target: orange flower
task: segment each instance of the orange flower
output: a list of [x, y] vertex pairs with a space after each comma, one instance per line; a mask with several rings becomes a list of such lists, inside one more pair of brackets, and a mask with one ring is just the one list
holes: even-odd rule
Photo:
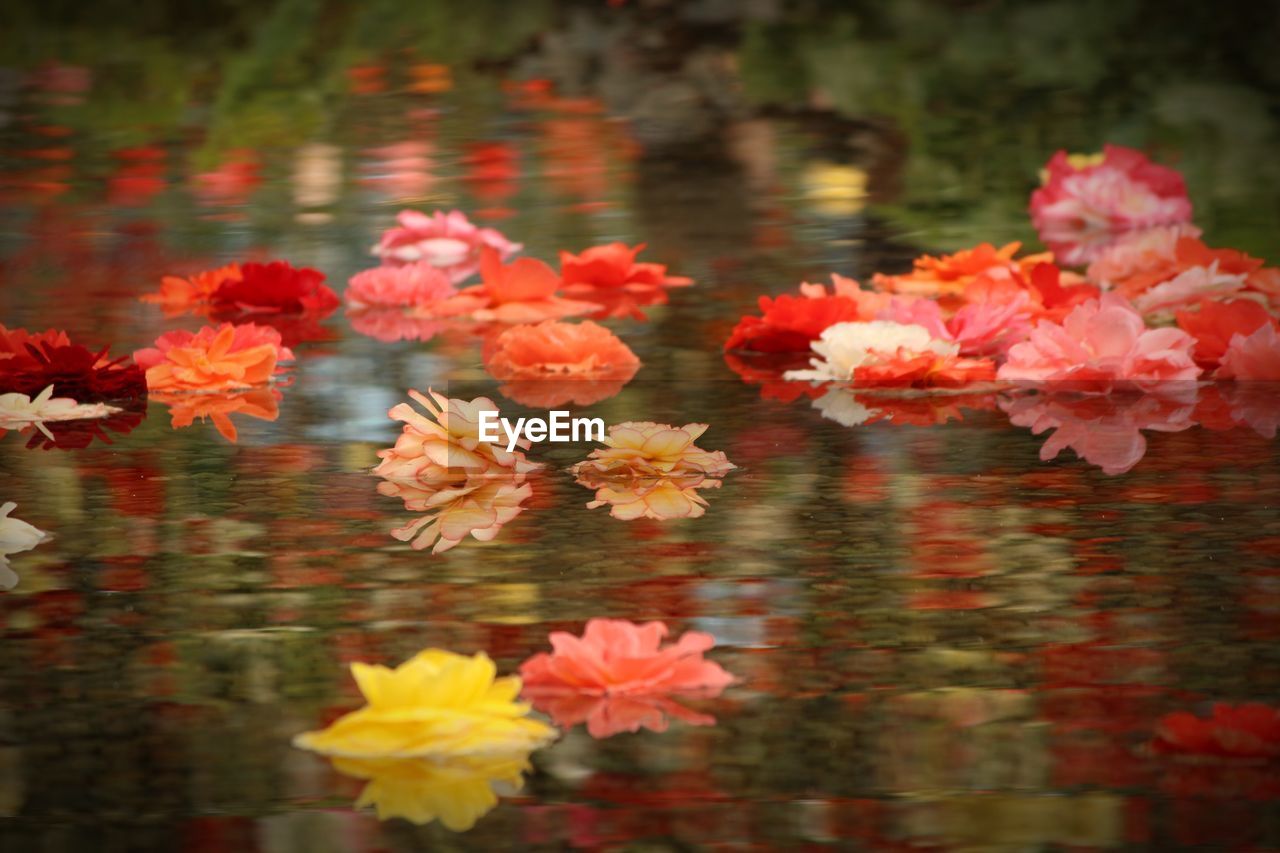
[[628, 521], [643, 517], [663, 520], [673, 518], [697, 518], [704, 514], [707, 502], [697, 493], [698, 489], [719, 487], [724, 476], [736, 467], [719, 451], [709, 452], [696, 447], [693, 442], [707, 429], [707, 424], [688, 424], [682, 427], [645, 422], [629, 422], [612, 426], [604, 441], [606, 448], [594, 450], [588, 458], [570, 468], [580, 484], [597, 491], [595, 499], [587, 504], [590, 509], [609, 504], [612, 517]]
[[482, 284], [464, 289], [460, 294], [447, 302], [451, 309], [447, 313], [466, 313], [479, 320], [514, 324], [536, 322], [591, 313], [599, 307], [596, 303], [568, 300], [555, 295], [561, 284], [560, 277], [544, 262], [530, 258], [521, 258], [509, 264], [502, 263], [499, 253], [488, 245], [480, 248], [480, 265]]
[[237, 428], [231, 419], [231, 415], [240, 415], [271, 422], [278, 418], [278, 402], [283, 397], [279, 390], [267, 387], [234, 392], [222, 392], [209, 394], [163, 393], [152, 394], [150, 399], [169, 405], [172, 429], [188, 428], [197, 418], [201, 420], [211, 419], [220, 434], [229, 442], [236, 443], [238, 436]]
[[948, 255], [937, 257], [923, 255], [915, 260], [911, 272], [899, 275], [887, 275], [878, 273], [873, 276], [873, 285], [878, 289], [895, 293], [938, 298], [945, 308], [955, 309], [966, 301], [965, 291], [969, 285], [990, 277], [998, 281], [1014, 277], [1025, 280], [1034, 265], [1053, 261], [1051, 252], [1014, 258], [1022, 244], [1011, 242], [997, 249], [993, 244], [986, 243]]
[[282, 346], [279, 332], [268, 326], [225, 323], [218, 327], [206, 326], [194, 334], [188, 331], [169, 332], [157, 339], [156, 348], [138, 350], [134, 360], [146, 370], [148, 389], [168, 391], [218, 391], [239, 389], [268, 383], [273, 379], [279, 359], [292, 359], [292, 353]]
[[591, 321], [575, 324], [549, 320], [535, 325], [519, 325], [503, 331], [486, 350], [485, 367], [495, 378], [509, 382], [502, 389], [502, 393], [522, 404], [549, 408], [569, 402], [585, 406], [615, 395], [634, 375], [641, 364], [633, 352], [613, 333]]
[[233, 263], [216, 269], [200, 272], [186, 278], [175, 276], [162, 277], [161, 287], [158, 292], [145, 294], [139, 297], [140, 301], [162, 305], [166, 317], [186, 313], [204, 313], [207, 309], [212, 295], [224, 282], [241, 280], [241, 270], [238, 264]]
[[619, 241], [605, 245], [592, 247], [577, 255], [567, 252], [560, 252], [561, 272], [565, 293], [606, 304], [599, 316], [606, 317], [631, 315], [643, 320], [639, 306], [665, 303], [665, 288], [692, 285], [692, 278], [666, 275], [667, 265], [652, 263], [638, 263], [634, 260], [645, 244], [629, 247]]

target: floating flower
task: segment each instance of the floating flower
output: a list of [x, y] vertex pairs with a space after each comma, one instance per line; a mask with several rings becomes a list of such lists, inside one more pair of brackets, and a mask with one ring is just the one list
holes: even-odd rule
[[1087, 277], [1090, 281], [1108, 288], [1135, 275], [1172, 264], [1176, 261], [1176, 248], [1178, 240], [1183, 237], [1199, 237], [1202, 231], [1191, 223], [1175, 224], [1122, 232], [1113, 236], [1106, 245], [1097, 252], [1087, 269]]
[[1187, 385], [1172, 389], [1173, 393], [1157, 395], [1145, 394], [1082, 395], [1063, 392], [1020, 396], [1000, 403], [1014, 425], [1030, 429], [1035, 435], [1054, 430], [1040, 450], [1040, 459], [1047, 461], [1055, 459], [1063, 449], [1072, 448], [1078, 457], [1114, 476], [1131, 470], [1145, 455], [1147, 443], [1141, 431], [1176, 432], [1194, 427], [1195, 387]]
[[[426, 515], [392, 531], [392, 535], [418, 549], [432, 548], [432, 553], [441, 553], [455, 547], [468, 535], [480, 541], [491, 541], [504, 526], [523, 511], [522, 504], [533, 492], [526, 475], [539, 467], [518, 451], [507, 452], [499, 443], [483, 442], [479, 436], [479, 412], [499, 410], [491, 400], [481, 397], [469, 402], [445, 397], [429, 390], [430, 398], [410, 389], [409, 395], [427, 409], [430, 419], [406, 404], [398, 404], [388, 414], [406, 425], [394, 448], [379, 451], [380, 463], [373, 472], [386, 480], [378, 486], [379, 493], [402, 499], [409, 510]], [[518, 444], [527, 449], [527, 439]]]
[[1202, 372], [1191, 357], [1195, 339], [1177, 328], [1148, 329], [1139, 313], [1119, 294], [1109, 293], [1074, 309], [1061, 325], [1041, 320], [1028, 340], [1011, 348], [1006, 362], [998, 371], [998, 379], [1062, 383], [1077, 389], [1105, 392], [1117, 387], [1149, 388], [1166, 381], [1194, 380]]
[[373, 806], [380, 821], [399, 818], [422, 826], [436, 820], [452, 832], [466, 832], [498, 804], [500, 793], [509, 795], [518, 792], [523, 784], [523, 773], [529, 770], [528, 751], [516, 751], [511, 754], [492, 757], [433, 759], [374, 759], [332, 758], [333, 767], [343, 774], [368, 781], [355, 804], [356, 808]]
[[1200, 718], [1189, 712], [1181, 711], [1166, 715], [1158, 721], [1153, 747], [1159, 752], [1232, 758], [1261, 758], [1272, 759], [1280, 757], [1280, 710], [1260, 703], [1248, 703], [1236, 706], [1215, 702], [1210, 718]]
[[1221, 359], [1221, 364], [1214, 378], [1223, 379], [1265, 381], [1280, 381], [1280, 336], [1274, 323], [1269, 322], [1247, 335], [1237, 333], [1231, 339]]
[[862, 290], [851, 280], [835, 275], [835, 294], [829, 294], [819, 285], [801, 284], [801, 296], [786, 294], [774, 298], [763, 296], [759, 298], [760, 317], [744, 316], [733, 330], [723, 348], [727, 351], [752, 351], [768, 353], [808, 353], [813, 341], [817, 340], [824, 330], [838, 323], [871, 320], [888, 302]]
[[[589, 621], [581, 638], [565, 632], [553, 632], [549, 638], [554, 652], [536, 654], [519, 667], [525, 682], [524, 694], [538, 709], [547, 708], [557, 722], [568, 726], [585, 717], [592, 737], [606, 737], [619, 731], [636, 731], [642, 726], [659, 732], [665, 729], [664, 711], [685, 711], [678, 704], [644, 702], [676, 694], [715, 697], [735, 679], [715, 662], [705, 660], [703, 654], [715, 646], [714, 636], [701, 632], [687, 631], [674, 644], [662, 645], [670, 630], [661, 621], [637, 624], [622, 620], [596, 618]], [[696, 724], [713, 723], [713, 718], [697, 718]], [[583, 698], [606, 699], [610, 701], [582, 703]]]
[[521, 258], [509, 264], [503, 264], [497, 251], [485, 245], [480, 250], [481, 284], [464, 289], [446, 305], [451, 313], [467, 314], [477, 320], [512, 324], [531, 323], [592, 313], [600, 307], [595, 303], [566, 299], [555, 295], [561, 284], [559, 275], [542, 261], [530, 258]]
[[[1, 330], [0, 341], [4, 348], [0, 350], [0, 393], [14, 392], [33, 397], [52, 385], [56, 396], [70, 398], [83, 403], [114, 401], [144, 396], [146, 392], [145, 378], [141, 369], [128, 361], [128, 356], [111, 360], [105, 347], [96, 353], [81, 345], [70, 343], [64, 333], [48, 332], [32, 337], [23, 330]], [[5, 351], [19, 341], [26, 352]]]
[[1177, 326], [1194, 337], [1196, 341], [1194, 353], [1195, 360], [1204, 368], [1209, 369], [1217, 366], [1226, 352], [1233, 337], [1237, 335], [1247, 336], [1264, 326], [1272, 324], [1273, 319], [1265, 307], [1252, 299], [1238, 299], [1222, 302], [1205, 299], [1196, 306], [1196, 310], [1179, 310], [1176, 315]]
[[638, 263], [634, 260], [645, 244], [629, 247], [619, 241], [607, 245], [592, 247], [577, 255], [567, 252], [560, 253], [561, 275], [565, 294], [606, 306], [597, 316], [603, 317], [632, 316], [643, 319], [639, 306], [666, 303], [665, 288], [692, 285], [692, 278], [668, 275], [666, 265], [655, 263]]
[[323, 730], [302, 733], [292, 740], [296, 747], [343, 759], [420, 759], [495, 758], [521, 756], [555, 738], [555, 729], [528, 717], [529, 707], [516, 701], [521, 689], [520, 677], [496, 678], [496, 667], [484, 652], [469, 657], [438, 649], [426, 649], [394, 669], [356, 662], [351, 665], [352, 674], [367, 704], [363, 708], [345, 715]]
[[494, 377], [507, 383], [502, 389], [503, 394], [525, 405], [551, 408], [570, 402], [580, 406], [589, 405], [617, 394], [639, 369], [640, 361], [614, 333], [591, 321], [575, 324], [549, 320], [535, 325], [518, 325], [505, 330], [486, 348], [485, 367]]
[[54, 386], [50, 385], [34, 398], [25, 394], [15, 393], [0, 394], [0, 430], [22, 430], [34, 426], [52, 441], [56, 439], [46, 426], [46, 422], [66, 421], [105, 417], [122, 410], [102, 403], [81, 404], [70, 398], [52, 398]]
[[278, 389], [271, 387], [261, 387], [247, 390], [194, 394], [184, 392], [174, 393], [158, 392], [152, 395], [152, 399], [169, 406], [172, 429], [188, 428], [198, 419], [202, 421], [211, 420], [221, 436], [233, 444], [238, 440], [238, 432], [231, 415], [239, 415], [273, 423], [278, 417], [278, 405], [282, 395]]
[[1047, 253], [1015, 258], [1022, 245], [1018, 242], [1012, 242], [998, 248], [990, 243], [983, 243], [971, 248], [938, 257], [923, 255], [915, 260], [911, 272], [898, 275], [875, 274], [872, 281], [876, 289], [897, 294], [944, 299], [944, 307], [955, 307], [963, 301], [966, 288], [984, 278], [1006, 278], [1016, 275], [1026, 275], [1034, 265], [1053, 261], [1053, 256]]
[[238, 313], [259, 314], [298, 314], [327, 315], [340, 303], [335, 293], [323, 284], [324, 274], [317, 270], [304, 267], [294, 267], [283, 260], [267, 263], [252, 262], [241, 265], [239, 278], [228, 278], [219, 285], [210, 298], [216, 317], [230, 317]]
[[495, 229], [475, 226], [461, 211], [437, 211], [430, 215], [411, 210], [403, 210], [397, 216], [398, 226], [385, 231], [371, 251], [385, 261], [405, 263], [421, 261], [442, 269], [456, 285], [479, 270], [482, 247], [490, 247], [502, 260], [521, 250], [521, 245], [508, 240]]
[[[1030, 210], [1032, 221], [1043, 241], [1059, 250], [1074, 243], [1087, 243], [1089, 233], [1116, 231], [1189, 222], [1192, 212], [1184, 183], [1177, 171], [1152, 163], [1141, 151], [1107, 144], [1101, 154], [1084, 157], [1059, 151], [1049, 161], [1042, 176], [1042, 186], [1031, 195]], [[1073, 265], [1089, 260], [1086, 252], [1063, 259]]]
[[1025, 339], [1032, 328], [1032, 309], [1030, 300], [1025, 292], [1014, 292], [1010, 298], [998, 301], [983, 301], [967, 304], [948, 318], [937, 301], [920, 298], [915, 299], [896, 297], [887, 310], [881, 312], [879, 319], [902, 324], [923, 326], [935, 339], [957, 343], [961, 355], [974, 356], [1002, 354], [1011, 345]]
[[354, 309], [417, 306], [425, 309], [437, 305], [457, 293], [452, 281], [441, 269], [423, 261], [396, 266], [384, 266], [362, 271], [351, 278], [344, 296], [348, 305]]
[[156, 340], [156, 347], [136, 351], [134, 359], [145, 370], [148, 387], [156, 391], [229, 391], [267, 384], [273, 380], [279, 360], [292, 360], [293, 356], [290, 350], [282, 346], [280, 332], [269, 326], [224, 323], [217, 327], [206, 326], [196, 333], [183, 330], [166, 333]]
[[17, 507], [15, 502], [7, 502], [0, 506], [0, 589], [13, 589], [19, 578], [9, 567], [8, 557], [13, 554], [30, 550], [49, 538], [48, 534], [28, 523], [13, 517], [9, 514]]
[[1171, 320], [1176, 310], [1195, 303], [1206, 298], [1220, 298], [1233, 295], [1245, 288], [1245, 277], [1241, 274], [1226, 273], [1220, 270], [1218, 262], [1214, 261], [1208, 266], [1199, 266], [1188, 268], [1172, 278], [1136, 295], [1133, 299], [1133, 306], [1146, 317], [1154, 321]]
[[878, 320], [869, 322], [842, 323], [828, 328], [811, 347], [820, 357], [811, 360], [812, 370], [788, 371], [784, 376], [789, 380], [798, 380], [848, 382], [858, 387], [931, 388], [947, 388], [994, 378], [994, 363], [985, 359], [963, 359], [958, 356], [958, 344], [933, 338], [925, 327]]
[[140, 301], [162, 306], [166, 317], [187, 313], [206, 313], [213, 296], [224, 283], [239, 280], [241, 276], [240, 266], [234, 263], [216, 269], [200, 272], [185, 278], [177, 276], [166, 276], [162, 278], [159, 292], [145, 294], [139, 297]]
[[1161, 251], [1150, 254], [1147, 265], [1129, 270], [1128, 274], [1109, 279], [1105, 282], [1132, 300], [1148, 315], [1159, 315], [1162, 320], [1174, 309], [1193, 305], [1203, 297], [1218, 298], [1235, 294], [1275, 302], [1280, 295], [1277, 285], [1280, 269], [1264, 268], [1262, 260], [1231, 249], [1213, 249], [1194, 236], [1178, 235], [1175, 239], [1170, 253], [1166, 242]]

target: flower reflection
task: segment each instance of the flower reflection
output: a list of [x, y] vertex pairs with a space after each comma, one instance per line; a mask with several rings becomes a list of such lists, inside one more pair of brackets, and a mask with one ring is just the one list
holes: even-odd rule
[[0, 589], [13, 589], [19, 578], [9, 567], [8, 556], [32, 549], [49, 538], [48, 534], [30, 524], [10, 515], [16, 507], [15, 502], [7, 502], [0, 506]]
[[963, 410], [988, 411], [996, 409], [996, 394], [992, 391], [975, 390], [953, 393], [925, 392], [889, 393], [860, 393], [844, 386], [832, 386], [812, 404], [826, 418], [849, 427], [881, 422], [888, 422], [899, 425], [926, 426], [942, 424], [954, 420], [964, 420]]
[[429, 341], [446, 327], [445, 322], [434, 318], [412, 316], [401, 308], [373, 308], [359, 311], [348, 310], [347, 315], [353, 331], [382, 342], [391, 343], [403, 340], [414, 341]]
[[261, 387], [246, 390], [196, 394], [159, 392], [151, 395], [151, 399], [166, 404], [170, 410], [172, 429], [179, 429], [191, 426], [197, 420], [211, 420], [217, 430], [228, 442], [236, 443], [239, 434], [231, 415], [237, 415], [272, 422], [278, 418], [278, 404], [283, 395], [277, 388]]
[[1236, 706], [1215, 702], [1210, 718], [1200, 718], [1189, 712], [1183, 711], [1168, 714], [1158, 721], [1153, 747], [1159, 752], [1224, 757], [1255, 758], [1280, 758], [1280, 710], [1258, 703], [1248, 703]]
[[1196, 395], [1194, 385], [1165, 388], [1163, 394], [1114, 394], [1103, 396], [1061, 392], [1019, 396], [1001, 401], [1000, 405], [1014, 425], [1030, 428], [1036, 436], [1048, 430], [1054, 430], [1041, 449], [1040, 458], [1047, 461], [1056, 458], [1064, 448], [1071, 448], [1082, 459], [1101, 468], [1106, 474], [1117, 475], [1131, 470], [1145, 455], [1147, 443], [1142, 431], [1178, 432], [1193, 427]]
[[688, 424], [682, 427], [644, 422], [628, 422], [612, 426], [604, 441], [606, 448], [593, 450], [589, 457], [570, 469], [579, 484], [596, 490], [595, 499], [586, 505], [590, 508], [608, 505], [612, 516], [623, 520], [697, 518], [705, 513], [707, 502], [698, 493], [699, 489], [720, 487], [723, 476], [735, 468], [722, 451], [708, 452], [692, 444], [708, 428], [706, 424]]
[[523, 694], [540, 710], [547, 712], [559, 726], [569, 727], [585, 721], [592, 737], [603, 738], [625, 731], [635, 732], [643, 727], [656, 732], [666, 731], [669, 715], [697, 725], [714, 725], [714, 718], [691, 711], [670, 698], [671, 694], [712, 698], [733, 682], [735, 678], [716, 663], [703, 659], [703, 654], [715, 646], [714, 636], [702, 632], [688, 631], [673, 644], [661, 645], [670, 631], [661, 621], [637, 624], [622, 620], [590, 619], [581, 638], [565, 632], [553, 632], [549, 638], [554, 652], [534, 655], [519, 668], [526, 685]]
[[[429, 390], [427, 396], [410, 389], [409, 396], [428, 410], [426, 416], [408, 404], [398, 404], [388, 414], [405, 425], [394, 447], [378, 452], [382, 461], [372, 472], [385, 479], [377, 488], [380, 494], [401, 498], [409, 511], [427, 513], [422, 517], [392, 531], [392, 535], [420, 550], [431, 546], [434, 554], [456, 547], [467, 534], [482, 542], [495, 539], [502, 527], [523, 511], [522, 503], [532, 495], [532, 486], [526, 481], [528, 473], [541, 466], [528, 461], [521, 451], [507, 451], [498, 444], [481, 441], [479, 434], [479, 412], [499, 410], [490, 399], [482, 397], [470, 401], [448, 398]], [[518, 445], [527, 449], [527, 440]]]
[[503, 756], [441, 760], [409, 759], [356, 759], [335, 757], [332, 762], [335, 769], [347, 775], [368, 781], [355, 804], [356, 808], [374, 806], [379, 821], [400, 818], [422, 826], [436, 820], [453, 832], [465, 832], [497, 805], [499, 794], [514, 794], [523, 786], [523, 773], [529, 769], [528, 751]]

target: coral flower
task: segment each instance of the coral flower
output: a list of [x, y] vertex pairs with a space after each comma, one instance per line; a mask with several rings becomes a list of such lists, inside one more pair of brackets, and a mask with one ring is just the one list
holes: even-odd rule
[[[634, 315], [644, 318], [634, 306], [665, 303], [665, 288], [692, 285], [692, 278], [668, 275], [666, 265], [656, 263], [638, 263], [634, 260], [645, 244], [629, 247], [619, 241], [605, 245], [592, 247], [577, 255], [567, 252], [560, 253], [561, 273], [564, 291], [567, 295], [607, 305], [607, 310], [600, 314], [604, 317]], [[620, 293], [633, 298], [634, 303], [612, 298]]]
[[[554, 652], [536, 654], [519, 667], [525, 682], [524, 695], [538, 707], [557, 708], [557, 701], [567, 697], [605, 697], [611, 699], [638, 699], [684, 693], [708, 697], [717, 695], [735, 679], [717, 664], [704, 659], [703, 654], [715, 646], [714, 637], [702, 632], [686, 632], [674, 644], [662, 645], [670, 630], [661, 621], [637, 624], [622, 620], [590, 619], [581, 638], [565, 632], [552, 632], [549, 638]], [[588, 719], [589, 733], [600, 738], [624, 729], [609, 719], [609, 705], [599, 705]], [[623, 715], [625, 730], [636, 731], [645, 720], [647, 715]]]
[[[52, 385], [55, 394], [85, 403], [120, 400], [145, 396], [146, 386], [143, 371], [125, 357], [109, 360], [107, 347], [95, 353], [82, 345], [62, 342], [66, 335], [47, 333], [29, 338], [24, 345], [25, 353], [10, 354], [0, 353], [0, 392], [15, 392], [33, 397]], [[10, 342], [22, 339], [22, 330], [6, 333]]]
[[1184, 237], [1197, 238], [1203, 232], [1191, 223], [1180, 224], [1154, 227], [1117, 233], [1096, 255], [1087, 267], [1087, 276], [1089, 280], [1105, 287], [1124, 281], [1132, 276], [1175, 263], [1177, 242]]
[[693, 444], [708, 428], [707, 424], [687, 424], [682, 427], [646, 422], [626, 422], [611, 426], [603, 442], [606, 448], [593, 450], [588, 459], [573, 466], [572, 473], [579, 474], [590, 469], [595, 475], [640, 478], [657, 478], [674, 475], [698, 474], [719, 479], [735, 468], [722, 451], [707, 452]]
[[1221, 361], [1221, 366], [1215, 374], [1216, 379], [1267, 381], [1280, 381], [1280, 333], [1274, 323], [1269, 322], [1247, 335], [1237, 333], [1231, 339]]
[[294, 267], [283, 260], [269, 263], [246, 263], [240, 266], [240, 278], [230, 278], [222, 282], [209, 298], [216, 317], [229, 317], [239, 313], [272, 314], [299, 314], [327, 315], [340, 303], [336, 294], [323, 284], [324, 274], [315, 269]]
[[134, 355], [136, 362], [145, 370], [148, 388], [159, 391], [228, 391], [266, 384], [273, 380], [278, 361], [293, 359], [291, 351], [281, 345], [281, 333], [268, 326], [225, 323], [218, 327], [206, 326], [194, 334], [185, 330], [166, 333], [156, 340], [156, 347], [137, 351]]
[[1007, 278], [1016, 275], [1025, 275], [1034, 265], [1052, 261], [1052, 254], [1040, 254], [1014, 258], [1022, 244], [1012, 242], [998, 248], [988, 242], [941, 257], [924, 255], [914, 260], [912, 272], [899, 275], [875, 274], [871, 283], [879, 290], [910, 296], [924, 296], [942, 299], [945, 307], [956, 307], [958, 301], [962, 301], [967, 287], [983, 277]]
[[366, 706], [343, 716], [323, 730], [302, 733], [294, 738], [295, 747], [346, 759], [475, 758], [518, 756], [553, 740], [556, 730], [528, 717], [529, 707], [516, 701], [522, 685], [518, 677], [496, 678], [496, 667], [484, 652], [469, 657], [438, 649], [426, 649], [394, 669], [353, 662], [351, 672], [366, 702]]
[[467, 288], [445, 305], [451, 313], [463, 313], [481, 321], [513, 324], [530, 323], [592, 313], [599, 308], [599, 304], [562, 298], [555, 295], [561, 284], [559, 275], [542, 261], [530, 258], [521, 258], [509, 264], [503, 264], [496, 250], [484, 245], [480, 254], [481, 284]]
[[234, 263], [216, 269], [200, 272], [186, 278], [175, 276], [162, 277], [160, 291], [139, 296], [140, 301], [161, 305], [166, 316], [174, 316], [185, 313], [206, 313], [213, 296], [224, 283], [239, 280], [241, 276], [240, 266]]
[[221, 436], [231, 443], [237, 443], [238, 431], [231, 415], [238, 415], [273, 423], [278, 417], [278, 405], [282, 395], [278, 389], [271, 387], [260, 387], [247, 390], [193, 394], [185, 392], [174, 393], [158, 392], [151, 396], [156, 401], [169, 406], [172, 429], [179, 429], [191, 426], [197, 419], [211, 421]]
[[1263, 267], [1263, 261], [1232, 249], [1212, 249], [1193, 236], [1176, 236], [1171, 253], [1166, 244], [1161, 252], [1151, 254], [1148, 265], [1131, 270], [1125, 275], [1110, 279], [1109, 283], [1131, 300], [1146, 314], [1167, 318], [1174, 309], [1195, 305], [1202, 297], [1219, 298], [1236, 294], [1273, 302], [1280, 294], [1275, 285], [1280, 270]]
[[50, 385], [34, 398], [25, 394], [15, 393], [0, 394], [0, 430], [21, 430], [34, 426], [52, 441], [56, 438], [44, 424], [50, 422], [102, 418], [122, 410], [102, 403], [81, 404], [70, 398], [52, 398], [54, 387]]
[[1035, 435], [1054, 430], [1040, 450], [1040, 459], [1047, 461], [1054, 459], [1066, 448], [1071, 448], [1079, 458], [1100, 468], [1107, 475], [1123, 474], [1132, 469], [1146, 454], [1147, 442], [1141, 431], [1178, 432], [1195, 426], [1195, 386], [1179, 386], [1170, 394], [1149, 394], [1081, 395], [1070, 393], [1043, 393], [1016, 397], [1000, 403], [1013, 424], [1030, 429]]
[[[429, 390], [430, 398], [412, 390], [410, 396], [427, 408], [430, 419], [404, 403], [389, 411], [391, 417], [404, 422], [404, 430], [393, 448], [378, 452], [382, 461], [373, 472], [387, 480], [378, 486], [379, 493], [403, 499], [408, 510], [427, 514], [393, 531], [392, 535], [420, 550], [432, 546], [432, 553], [441, 553], [458, 545], [468, 534], [481, 542], [493, 540], [504, 526], [523, 511], [522, 504], [533, 492], [526, 480], [527, 473], [539, 467], [518, 451], [508, 452], [500, 444], [480, 441], [478, 424], [480, 411], [498, 411], [491, 399], [481, 397], [469, 402], [448, 398]], [[527, 449], [528, 441], [519, 444]]]
[[[1183, 180], [1176, 171], [1153, 163], [1137, 150], [1108, 144], [1100, 156], [1081, 158], [1059, 151], [1047, 163], [1041, 186], [1031, 195], [1030, 210], [1033, 223], [1045, 243], [1050, 245], [1086, 242], [1085, 237], [1090, 232], [1123, 230], [1190, 222], [1192, 211]], [[1073, 265], [1090, 259], [1084, 254], [1063, 259]]]
[[493, 757], [433, 759], [370, 759], [332, 758], [333, 767], [343, 774], [368, 781], [355, 804], [355, 808], [373, 806], [380, 821], [398, 818], [423, 826], [437, 820], [452, 832], [466, 832], [499, 803], [498, 791], [509, 794], [519, 791], [523, 784], [523, 774], [530, 769], [528, 758], [531, 751], [515, 751], [510, 754]]
[[16, 358], [26, 359], [31, 357], [27, 347], [29, 343], [39, 349], [47, 344], [55, 347], [71, 345], [71, 341], [65, 331], [51, 329], [41, 333], [32, 334], [21, 328], [9, 330], [0, 323], [0, 371], [5, 369], [7, 359]]
[[829, 292], [821, 285], [801, 283], [799, 296], [784, 294], [774, 298], [763, 296], [759, 298], [761, 317], [743, 316], [724, 345], [725, 352], [750, 351], [766, 353], [808, 353], [811, 344], [827, 328], [837, 323], [875, 319], [878, 312], [888, 307], [890, 300], [886, 297], [862, 290], [855, 281], [833, 274], [833, 292]]
[[828, 328], [811, 347], [820, 358], [811, 359], [812, 370], [788, 371], [784, 376], [789, 380], [848, 382], [859, 387], [925, 388], [952, 388], [971, 382], [994, 379], [994, 363], [985, 359], [963, 359], [958, 356], [959, 346], [954, 343], [933, 338], [925, 327], [878, 320], [869, 322], [842, 323]]
[[1233, 337], [1237, 335], [1247, 336], [1273, 321], [1268, 311], [1258, 302], [1248, 299], [1241, 299], [1219, 302], [1206, 299], [1201, 301], [1196, 310], [1179, 310], [1176, 315], [1177, 326], [1196, 339], [1194, 354], [1195, 360], [1206, 369], [1216, 367], [1226, 352]]
[[1001, 354], [1013, 344], [1025, 339], [1032, 328], [1032, 303], [1025, 292], [1014, 292], [1009, 298], [998, 301], [984, 301], [967, 304], [950, 317], [946, 318], [938, 302], [928, 299], [895, 297], [890, 307], [881, 313], [879, 319], [892, 321], [896, 323], [922, 326], [936, 339], [957, 343], [961, 355], [974, 356]]
[[490, 247], [504, 260], [521, 250], [521, 244], [511, 242], [495, 229], [475, 226], [461, 211], [437, 211], [430, 215], [411, 210], [403, 210], [397, 216], [398, 226], [385, 231], [371, 251], [385, 261], [405, 263], [421, 261], [442, 269], [456, 285], [479, 270], [482, 247]]
[[356, 310], [377, 307], [429, 307], [440, 303], [457, 293], [452, 281], [441, 269], [423, 261], [397, 266], [384, 266], [362, 271], [351, 278], [344, 295], [347, 304]]
[[1263, 758], [1272, 759], [1280, 757], [1280, 710], [1258, 703], [1248, 703], [1236, 706], [1215, 702], [1210, 718], [1205, 719], [1184, 711], [1166, 715], [1157, 722], [1154, 748], [1160, 752], [1235, 758]]
[[1105, 393], [1115, 387], [1151, 388], [1162, 382], [1193, 380], [1202, 372], [1191, 356], [1196, 339], [1176, 328], [1148, 329], [1142, 318], [1124, 298], [1114, 293], [1106, 293], [1099, 299], [1077, 307], [1060, 325], [1043, 320], [1038, 323], [1029, 340], [1010, 348], [1007, 361], [997, 373], [999, 379], [1062, 383], [1078, 389]]
[[574, 324], [548, 320], [536, 325], [519, 325], [505, 330], [486, 348], [485, 366], [491, 375], [508, 383], [502, 390], [504, 394], [524, 404], [551, 408], [571, 401], [580, 406], [589, 405], [615, 395], [634, 375], [641, 363], [633, 352], [612, 332], [590, 321]]

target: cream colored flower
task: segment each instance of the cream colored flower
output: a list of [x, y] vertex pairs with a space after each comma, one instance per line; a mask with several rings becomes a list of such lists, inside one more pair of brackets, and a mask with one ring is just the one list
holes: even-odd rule
[[82, 404], [70, 398], [52, 398], [53, 387], [52, 383], [33, 399], [26, 394], [10, 393], [0, 395], [0, 429], [22, 430], [34, 426], [53, 441], [54, 437], [44, 425], [45, 422], [65, 421], [104, 417], [122, 410], [102, 403]]
[[812, 349], [820, 358], [811, 359], [812, 370], [787, 371], [783, 377], [787, 380], [835, 381], [840, 382], [852, 380], [856, 368], [885, 361], [902, 361], [921, 354], [931, 354], [944, 357], [953, 357], [959, 354], [959, 344], [934, 338], [924, 326], [878, 320], [867, 322], [847, 322], [834, 324], [823, 331], [819, 339], [811, 344]]

